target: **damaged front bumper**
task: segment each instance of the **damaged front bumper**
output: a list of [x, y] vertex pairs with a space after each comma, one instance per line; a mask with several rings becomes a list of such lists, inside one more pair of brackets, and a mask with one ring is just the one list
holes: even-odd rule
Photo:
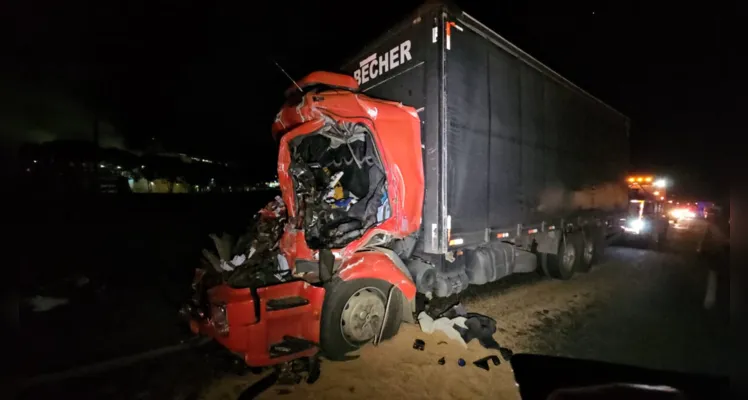
[[182, 313], [188, 317], [191, 330], [196, 334], [209, 336], [232, 352], [242, 357], [246, 364], [254, 367], [269, 366], [302, 357], [313, 356], [318, 350], [322, 306], [325, 290], [302, 280], [296, 280], [253, 289], [247, 288], [236, 289], [223, 284], [207, 290], [209, 306], [199, 309], [194, 306], [186, 306]]

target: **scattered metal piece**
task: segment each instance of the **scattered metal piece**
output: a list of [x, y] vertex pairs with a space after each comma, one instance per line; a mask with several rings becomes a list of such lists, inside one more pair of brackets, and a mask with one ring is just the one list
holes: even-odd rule
[[504, 347], [500, 347], [500, 352], [505, 361], [509, 361], [513, 355], [513, 351], [509, 349]]
[[461, 358], [459, 359], [458, 360], [458, 364], [460, 367], [464, 367], [466, 364], [465, 360]]
[[414, 341], [413, 348], [417, 350], [423, 351], [425, 347], [425, 343], [424, 341], [420, 339], [417, 339]]
[[488, 359], [486, 358], [482, 358], [484, 359], [477, 360], [473, 362], [474, 365], [487, 371], [489, 370]]
[[445, 357], [443, 357], [439, 359], [438, 362], [439, 365], [444, 365], [446, 361], [445, 362]]
[[473, 362], [474, 365], [487, 371], [489, 370], [489, 366], [488, 361], [492, 361], [493, 365], [496, 366], [500, 365], [501, 362], [498, 356], [494, 355], [491, 355], [480, 359]]

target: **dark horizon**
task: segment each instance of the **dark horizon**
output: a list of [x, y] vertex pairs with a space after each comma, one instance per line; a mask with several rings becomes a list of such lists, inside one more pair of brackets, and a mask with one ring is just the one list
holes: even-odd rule
[[[398, 2], [396, 6], [370, 7], [364, 20], [352, 18], [352, 9], [333, 3], [311, 7], [267, 4], [268, 11], [259, 16], [251, 7], [150, 3], [141, 7], [127, 2], [97, 2], [87, 7], [48, 1], [19, 5], [1, 14], [12, 18], [15, 42], [9, 62], [0, 67], [3, 104], [27, 104], [20, 117], [7, 106], [2, 137], [14, 140], [27, 124], [46, 124], [43, 128], [65, 138], [85, 138], [92, 114], [104, 119], [132, 147], [141, 147], [155, 136], [169, 149], [244, 163], [254, 179], [263, 179], [275, 171], [275, 148], [269, 127], [290, 83], [271, 61], [277, 61], [295, 79], [317, 69], [333, 70], [362, 47], [418, 7], [420, 1]], [[719, 82], [722, 47], [721, 16], [703, 5], [692, 9], [670, 2], [662, 4], [597, 5], [591, 1], [571, 6], [542, 1], [484, 4], [473, 1], [456, 1], [459, 6], [560, 74], [631, 118], [631, 168], [669, 174], [677, 187], [698, 196], [726, 197], [728, 187], [722, 144], [713, 138], [728, 127], [721, 122], [720, 100], [727, 89]]]

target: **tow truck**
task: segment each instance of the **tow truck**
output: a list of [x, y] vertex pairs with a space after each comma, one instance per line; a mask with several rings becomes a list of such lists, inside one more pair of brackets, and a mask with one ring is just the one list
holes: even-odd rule
[[667, 179], [650, 175], [637, 175], [627, 177], [629, 192], [629, 206], [628, 213], [621, 227], [625, 238], [629, 240], [645, 240], [652, 248], [660, 248], [665, 239], [669, 224], [667, 213], [667, 189], [668, 183]]

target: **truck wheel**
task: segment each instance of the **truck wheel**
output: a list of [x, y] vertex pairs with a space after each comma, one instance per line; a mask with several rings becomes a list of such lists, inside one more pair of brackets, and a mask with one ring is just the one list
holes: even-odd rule
[[592, 266], [598, 263], [603, 253], [605, 244], [601, 229], [597, 227], [591, 227], [583, 230], [582, 241], [582, 256], [578, 258], [578, 262], [576, 271], [586, 273], [584, 272], [589, 272]]
[[[358, 279], [350, 281], [335, 279], [325, 287], [326, 292], [322, 312], [320, 327], [320, 344], [325, 357], [332, 360], [344, 360], [347, 353], [356, 350], [373, 339], [378, 334], [385, 315], [385, 307], [388, 294], [392, 285], [384, 281], [373, 279]], [[393, 294], [382, 339], [392, 338], [398, 331], [402, 318], [402, 294], [396, 287]]]
[[544, 268], [551, 277], [556, 279], [567, 280], [573, 276], [578, 260], [582, 253], [582, 243], [583, 239], [580, 232], [565, 234], [559, 244], [559, 248], [557, 254], [547, 254], [544, 258], [546, 264], [546, 268]]

